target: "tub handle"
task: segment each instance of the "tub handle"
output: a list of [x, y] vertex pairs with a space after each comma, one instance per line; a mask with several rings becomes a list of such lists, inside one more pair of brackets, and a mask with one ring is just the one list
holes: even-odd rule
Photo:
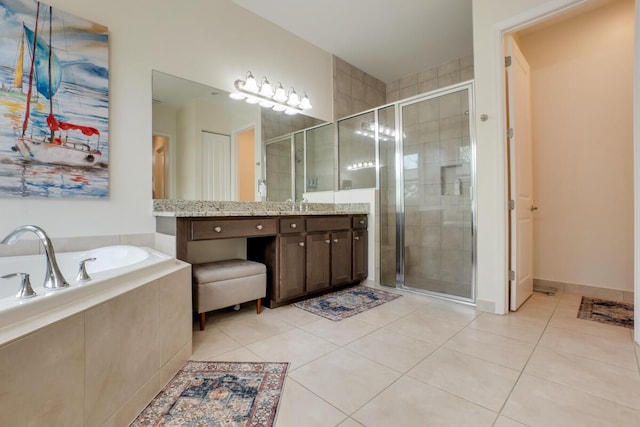
[[76, 279], [77, 282], [85, 282], [91, 280], [91, 278], [88, 274], [86, 270], [86, 265], [85, 267], [86, 262], [91, 262], [97, 260], [95, 259], [97, 258], [93, 257], [92, 258], [88, 258], [81, 261], [80, 260], [79, 269]]
[[21, 282], [20, 289], [16, 295], [16, 298], [20, 299], [24, 299], [33, 297], [38, 294], [32, 289], [30, 281], [29, 274], [25, 273], [11, 273], [13, 274], [8, 274], [0, 277], [1, 279], [7, 279], [15, 277], [21, 277]]

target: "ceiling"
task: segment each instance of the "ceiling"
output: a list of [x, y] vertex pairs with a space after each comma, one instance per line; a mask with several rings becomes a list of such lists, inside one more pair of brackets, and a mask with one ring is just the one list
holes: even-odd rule
[[318, 47], [335, 55], [386, 83], [472, 53], [473, 44], [471, 0], [332, 0], [312, 1], [290, 0], [232, 0], [238, 5], [268, 20]]

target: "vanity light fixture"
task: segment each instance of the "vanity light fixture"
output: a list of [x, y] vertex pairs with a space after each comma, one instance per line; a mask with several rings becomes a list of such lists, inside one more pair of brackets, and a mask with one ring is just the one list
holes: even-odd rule
[[239, 79], [233, 82], [237, 92], [231, 93], [230, 98], [237, 100], [243, 100], [250, 104], [259, 104], [261, 107], [274, 109], [274, 111], [283, 112], [288, 115], [294, 115], [312, 108], [310, 101], [306, 93], [304, 93], [301, 99], [292, 87], [288, 95], [280, 82], [275, 89], [275, 91], [265, 76], [260, 83], [260, 85], [249, 70], [244, 81]]
[[353, 171], [362, 169], [373, 168], [375, 167], [375, 162], [371, 160], [368, 160], [364, 161], [356, 161], [346, 166], [347, 170]]

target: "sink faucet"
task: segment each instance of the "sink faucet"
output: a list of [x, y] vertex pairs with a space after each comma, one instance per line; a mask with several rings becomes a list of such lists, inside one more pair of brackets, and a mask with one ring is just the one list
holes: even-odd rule
[[300, 201], [299, 207], [299, 211], [301, 212], [304, 211], [302, 210], [307, 211], [308, 207], [308, 201], [306, 198], [302, 198]]
[[42, 228], [32, 225], [23, 225], [16, 228], [0, 242], [3, 244], [14, 244], [19, 236], [26, 232], [32, 232], [37, 236], [44, 247], [46, 256], [46, 269], [44, 285], [45, 288], [55, 290], [68, 287], [69, 283], [65, 279], [60, 271], [56, 261], [54, 249], [50, 239]]
[[291, 211], [294, 212], [295, 210], [296, 202], [292, 199], [290, 198], [286, 200], [286, 203], [291, 203]]

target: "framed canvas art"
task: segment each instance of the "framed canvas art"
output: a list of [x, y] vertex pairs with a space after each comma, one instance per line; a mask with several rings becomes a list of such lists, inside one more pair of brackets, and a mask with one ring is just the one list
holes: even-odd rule
[[102, 199], [108, 197], [109, 140], [108, 99], [108, 32], [106, 27], [78, 17], [34, 0], [0, 0], [0, 112], [0, 198], [70, 198]]

